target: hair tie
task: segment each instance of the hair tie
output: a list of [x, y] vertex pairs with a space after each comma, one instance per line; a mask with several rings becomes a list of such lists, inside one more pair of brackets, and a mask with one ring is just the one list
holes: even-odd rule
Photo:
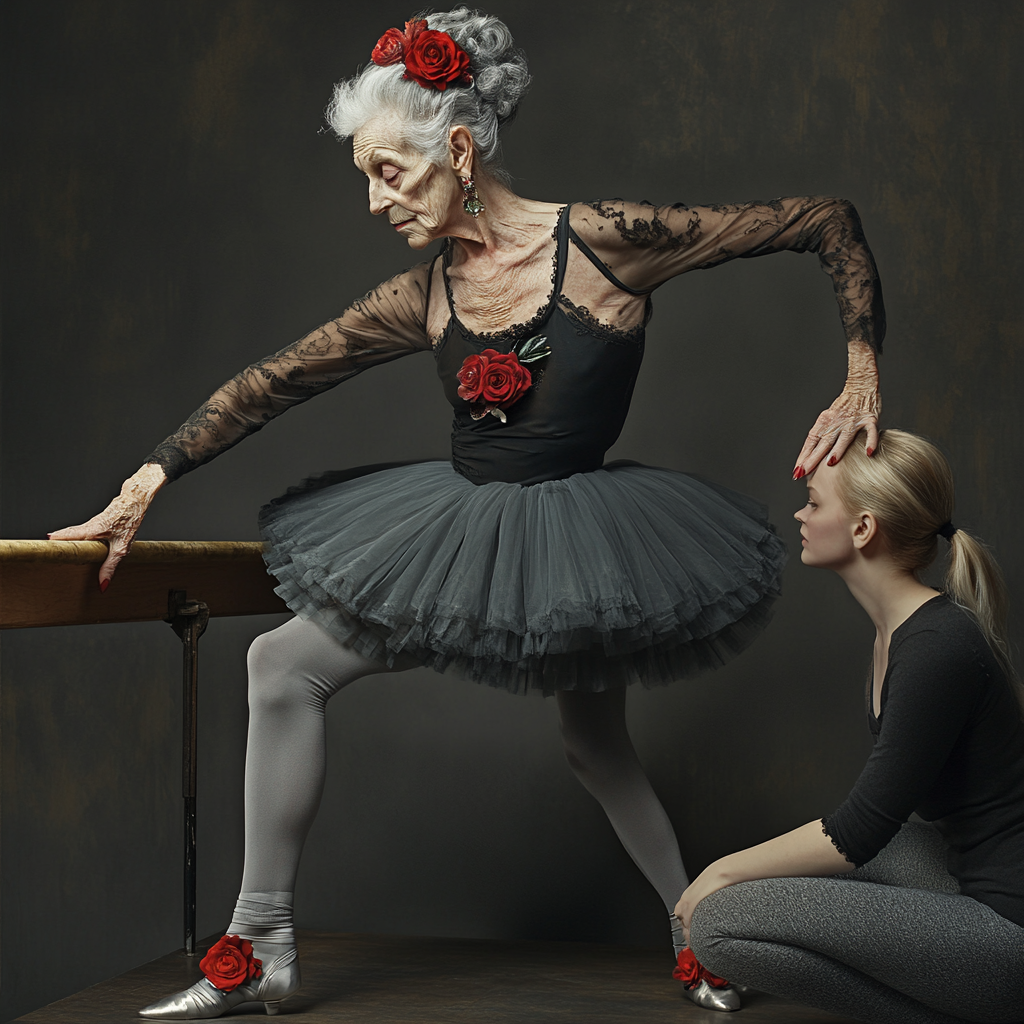
[[949, 542], [957, 531], [957, 527], [950, 521], [946, 521], [936, 530], [936, 534], [943, 537]]

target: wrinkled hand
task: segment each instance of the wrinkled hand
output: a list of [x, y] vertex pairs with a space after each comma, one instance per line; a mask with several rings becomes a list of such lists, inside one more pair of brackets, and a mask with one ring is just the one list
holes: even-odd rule
[[867, 430], [866, 453], [871, 456], [878, 447], [878, 423], [881, 407], [877, 367], [873, 350], [862, 343], [851, 344], [849, 375], [843, 391], [830, 407], [819, 415], [800, 452], [793, 473], [793, 479], [798, 480], [812, 472], [827, 454], [829, 465], [834, 465], [840, 460], [854, 438], [863, 429]]
[[108, 553], [99, 570], [99, 583], [101, 590], [105, 591], [119, 563], [129, 552], [134, 538], [155, 495], [167, 480], [160, 465], [147, 464], [123, 484], [120, 494], [100, 513], [85, 523], [48, 534], [49, 539], [57, 541], [88, 540], [107, 540]]

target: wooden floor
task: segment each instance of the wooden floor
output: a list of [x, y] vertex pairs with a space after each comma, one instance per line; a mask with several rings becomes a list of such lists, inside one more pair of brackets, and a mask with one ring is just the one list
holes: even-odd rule
[[[305, 1024], [438, 1024], [724, 1024], [731, 1019], [738, 1024], [854, 1024], [848, 1020], [761, 994], [744, 996], [744, 1007], [736, 1018], [698, 1008], [681, 997], [679, 984], [671, 979], [664, 951], [583, 943], [479, 941], [304, 932], [298, 935], [304, 986], [282, 1004], [281, 1015], [296, 1015]], [[34, 1024], [115, 1024], [137, 1021], [136, 1009], [193, 983], [199, 977], [198, 959], [174, 953], [17, 1019]], [[261, 1005], [238, 1006], [223, 1019], [266, 1020]]]

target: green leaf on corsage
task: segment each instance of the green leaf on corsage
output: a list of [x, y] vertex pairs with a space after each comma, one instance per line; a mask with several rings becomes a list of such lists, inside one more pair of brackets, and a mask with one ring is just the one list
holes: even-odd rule
[[533, 363], [548, 357], [552, 353], [547, 343], [546, 335], [537, 335], [513, 346], [511, 351], [515, 352], [521, 364]]

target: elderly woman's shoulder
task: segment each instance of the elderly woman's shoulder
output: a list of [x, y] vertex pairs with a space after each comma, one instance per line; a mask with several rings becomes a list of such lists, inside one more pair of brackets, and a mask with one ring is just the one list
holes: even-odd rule
[[574, 203], [570, 213], [570, 227], [595, 251], [610, 251], [628, 249], [677, 250], [699, 239], [702, 229], [698, 208], [681, 203], [657, 205], [647, 200], [633, 201], [619, 198]]

